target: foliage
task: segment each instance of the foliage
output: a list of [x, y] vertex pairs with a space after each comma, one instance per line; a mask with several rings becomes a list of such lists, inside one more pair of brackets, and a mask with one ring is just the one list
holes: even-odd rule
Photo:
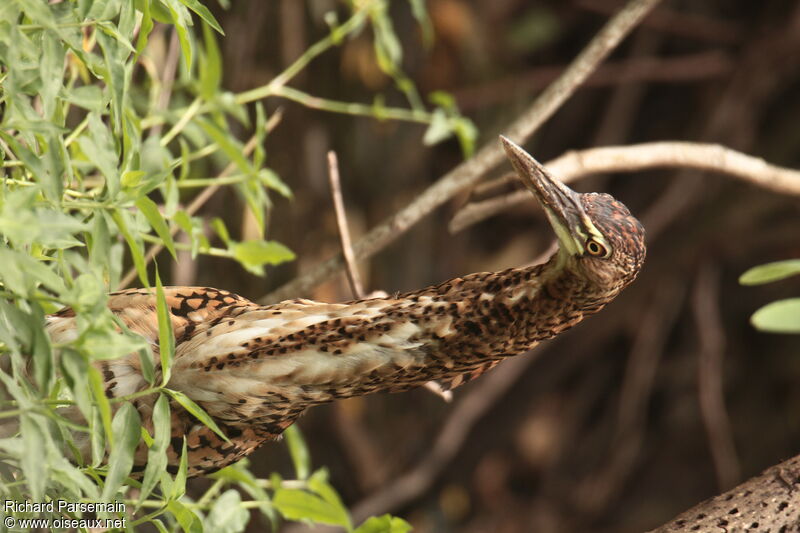
[[[283, 244], [263, 238], [272, 196], [291, 197], [290, 189], [267, 164], [263, 141], [275, 123], [259, 100], [279, 96], [321, 110], [427, 124], [426, 145], [457, 135], [466, 155], [473, 150], [476, 130], [444, 94], [431, 97], [436, 108], [429, 112], [401, 67], [402, 49], [392, 27], [387, 0], [352, 1], [349, 18], [341, 24], [333, 12], [328, 18], [331, 32], [266, 85], [235, 95], [222, 88], [222, 58], [217, 42], [223, 31], [209, 10], [196, 0], [78, 0], [56, 3], [39, 0], [15, 0], [0, 3], [0, 163], [0, 353], [5, 394], [0, 445], [0, 489], [4, 498], [19, 501], [126, 502], [128, 512], [98, 515], [128, 517], [128, 529], [149, 522], [161, 531], [242, 531], [254, 509], [274, 524], [278, 516], [333, 524], [357, 532], [409, 531], [406, 522], [389, 516], [372, 518], [356, 529], [323, 470], [311, 471], [307, 452], [298, 431], [289, 429], [287, 441], [296, 465], [297, 480], [255, 479], [244, 460], [213, 475], [215, 482], [197, 502], [186, 495], [185, 443], [181, 469], [173, 476], [165, 472], [172, 400], [219, 433], [212, 419], [187, 396], [168, 387], [174, 346], [158, 270], [147, 266], [161, 246], [174, 258], [178, 250], [231, 258], [253, 274], [295, 257]], [[325, 100], [286, 86], [318, 54], [371, 27], [378, 64], [409, 102], [410, 109], [385, 107], [378, 96], [372, 105]], [[106, 308], [107, 292], [136, 280], [157, 290], [160, 356], [156, 359], [142, 339], [126, 331]], [[146, 430], [128, 398], [108, 399], [94, 361], [124, 356], [139, 351], [142, 370], [151, 387], [134, 395], [155, 395], [152, 432]], [[258, 239], [236, 240], [220, 218], [209, 222], [196, 212], [219, 187], [233, 188], [257, 222]], [[78, 313], [75, 340], [54, 346], [44, 330], [45, 316], [66, 304]], [[151, 57], [152, 44], [175, 33], [182, 57], [173, 79]], [[149, 460], [141, 481], [130, 479], [134, 450], [144, 441]], [[432, 37], [423, 0], [411, 0], [409, 7], [429, 41]], [[85, 460], [77, 452], [76, 438], [91, 442], [91, 457]], [[215, 246], [203, 231], [211, 224], [222, 245]], [[65, 416], [63, 407], [80, 413], [81, 423]], [[230, 131], [248, 131], [248, 142], [237, 140]], [[173, 239], [178, 230], [187, 234], [187, 243]], [[122, 271], [127, 257], [133, 268], [126, 274]]]
[[[800, 298], [789, 298], [770, 303], [757, 310], [752, 316], [751, 321], [756, 328], [765, 331], [779, 333], [800, 333]], [[794, 259], [769, 263], [754, 267], [742, 274], [739, 281], [744, 285], [758, 285], [777, 281], [800, 274], [800, 260]]]

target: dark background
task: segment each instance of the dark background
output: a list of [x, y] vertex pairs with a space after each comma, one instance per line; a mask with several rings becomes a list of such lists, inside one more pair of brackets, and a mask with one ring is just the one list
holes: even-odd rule
[[[311, 448], [314, 465], [329, 467], [333, 484], [352, 507], [383, 489], [398, 495], [392, 483], [421, 462], [426, 483], [415, 487], [408, 502], [370, 512], [390, 511], [409, 520], [418, 532], [642, 531], [800, 451], [800, 336], [761, 334], [749, 325], [750, 314], [763, 304], [800, 293], [800, 278], [758, 287], [740, 287], [736, 278], [754, 264], [800, 256], [799, 201], [721, 176], [690, 171], [664, 170], [587, 178], [575, 183], [575, 189], [608, 191], [627, 204], [648, 231], [648, 258], [639, 280], [600, 314], [524, 356], [525, 362], [510, 361], [457, 391], [450, 406], [426, 391], [366, 397], [312, 409], [299, 423]], [[800, 10], [793, 1], [664, 1], [525, 146], [542, 162], [573, 149], [661, 140], [715, 142], [791, 168], [800, 166]], [[430, 148], [421, 144], [425, 126], [330, 114], [272, 98], [266, 108], [283, 110], [283, 120], [267, 139], [268, 163], [294, 191], [294, 200], [276, 199], [267, 234], [292, 248], [300, 259], [258, 278], [207, 257], [195, 269], [176, 269], [171, 282], [225, 287], [255, 300], [338, 250], [337, 231], [327, 183], [326, 150], [338, 151], [348, 217], [355, 239], [401, 208], [463, 158], [455, 139]], [[495, 138], [583, 48], [621, 1], [428, 0], [436, 37], [433, 47], [425, 48], [407, 1], [393, 1], [390, 13], [404, 48], [404, 69], [424, 96], [435, 90], [449, 91], [480, 130], [479, 147]], [[360, 267], [369, 290], [403, 291], [475, 271], [499, 269], [529, 263], [547, 250], [554, 236], [539, 211], [523, 205], [452, 235], [447, 228], [451, 216], [469, 200], [467, 193], [448, 203]], [[264, 84], [328, 31], [321, 15], [334, 8], [346, 18], [344, 6], [332, 0], [238, 1], [227, 11], [214, 9], [227, 35], [222, 40], [226, 89], [237, 92]], [[319, 57], [291, 85], [318, 96], [368, 104], [381, 92], [389, 105], [408, 106], [376, 64], [370, 30]], [[270, 442], [250, 458], [256, 473], [293, 475], [284, 445]], [[220, 194], [204, 209], [218, 213], [234, 228], [245, 226], [236, 196]], [[333, 301], [351, 298], [343, 275], [304, 296]], [[439, 456], [434, 444], [443, 427], [450, 427], [448, 457]], [[506, 164], [487, 179], [508, 172]], [[249, 530], [262, 529], [256, 517]]]

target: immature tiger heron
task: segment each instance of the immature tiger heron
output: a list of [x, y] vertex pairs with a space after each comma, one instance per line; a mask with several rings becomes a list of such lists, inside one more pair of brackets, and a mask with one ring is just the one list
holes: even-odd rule
[[[181, 391], [209, 413], [231, 441], [224, 441], [177, 404], [172, 404], [172, 440], [169, 452], [170, 469], [175, 469], [186, 437], [189, 469], [192, 475], [213, 471], [247, 455], [264, 442], [277, 437], [310, 406], [338, 399], [380, 391], [400, 392], [435, 380], [448, 390], [482, 374], [506, 357], [526, 352], [540, 341], [555, 336], [606, 305], [637, 276], [645, 256], [644, 229], [623, 204], [606, 194], [578, 194], [562, 184], [521, 148], [503, 136], [502, 143], [517, 174], [542, 205], [559, 241], [559, 249], [545, 264], [496, 272], [476, 273], [416, 291], [393, 296], [333, 304], [297, 299], [263, 307], [223, 290], [193, 287], [170, 287], [165, 289], [177, 346], [168, 387]], [[142, 335], [151, 345], [158, 373], [159, 366], [156, 298], [150, 290], [138, 289], [113, 293], [108, 305], [130, 329]], [[119, 359], [95, 362], [104, 377], [106, 395], [113, 398], [131, 394], [149, 387], [142, 374], [138, 353]], [[67, 342], [76, 336], [75, 312], [68, 308], [49, 318], [49, 332], [55, 342]], [[151, 416], [155, 395], [132, 399], [149, 431], [153, 431]], [[137, 451], [135, 468], [142, 470], [148, 455], [143, 443]], [[91, 457], [87, 441], [82, 451]]]

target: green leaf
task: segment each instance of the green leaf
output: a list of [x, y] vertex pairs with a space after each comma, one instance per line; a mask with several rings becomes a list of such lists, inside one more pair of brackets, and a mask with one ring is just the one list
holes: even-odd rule
[[[118, 133], [122, 131], [123, 111], [127, 99], [126, 95], [127, 77], [126, 60], [128, 53], [127, 49], [120, 46], [118, 41], [102, 32], [95, 32], [94, 34], [103, 53], [105, 68], [103, 74], [103, 78], [110, 90], [111, 116], [114, 131]], [[107, 174], [106, 178], [111, 179]]]
[[247, 270], [257, 275], [264, 275], [263, 265], [267, 264], [274, 265], [293, 260], [295, 257], [294, 253], [282, 244], [274, 241], [250, 240], [238, 243], [232, 243], [230, 247], [235, 259], [241, 263]]
[[64, 59], [65, 51], [60, 40], [56, 36], [49, 32], [43, 32], [41, 44], [42, 56], [39, 67], [41, 83], [40, 94], [43, 110], [44, 117], [53, 120], [57, 102], [56, 97], [63, 85], [63, 79]]
[[427, 12], [425, 4], [426, 0], [409, 0], [412, 10], [412, 14], [420, 26], [422, 31], [423, 43], [426, 47], [430, 47], [433, 43], [434, 37], [433, 25]]
[[139, 244], [129, 229], [126, 220], [128, 213], [120, 209], [111, 212], [111, 216], [125, 239], [127, 243], [137, 272], [141, 282], [146, 287], [150, 287], [144, 257], [143, 251]]
[[263, 168], [258, 173], [258, 177], [262, 184], [267, 187], [276, 191], [283, 196], [287, 198], [292, 198], [292, 193], [288, 186], [286, 185], [274, 171], [268, 168]]
[[70, 103], [92, 112], [101, 113], [109, 103], [102, 90], [97, 85], [88, 85], [66, 89], [62, 89], [60, 96]]
[[314, 522], [340, 526], [350, 529], [350, 520], [346, 511], [342, 508], [332, 504], [317, 496], [301, 490], [280, 488], [275, 491], [272, 505], [288, 520], [310, 520]]
[[102, 495], [104, 501], [110, 500], [115, 494], [132, 469], [134, 458], [134, 453], [138, 444], [140, 435], [140, 419], [138, 411], [131, 403], [124, 403], [119, 409], [113, 419], [112, 426], [115, 439], [108, 461], [109, 468]]
[[196, 0], [180, 0], [182, 4], [183, 4], [198, 15], [204, 21], [220, 34], [224, 35], [224, 32], [219, 24], [207, 7], [206, 7]]
[[434, 145], [452, 136], [453, 132], [449, 118], [443, 109], [438, 108], [433, 111], [430, 124], [423, 137], [423, 143], [427, 146]]
[[137, 57], [145, 49], [150, 34], [154, 26], [153, 19], [150, 10], [151, 0], [137, 0], [136, 5], [137, 9], [142, 12], [142, 18], [139, 33], [137, 40], [136, 47]]
[[141, 196], [135, 203], [147, 220], [150, 225], [156, 232], [161, 239], [164, 245], [177, 262], [177, 259], [174, 242], [169, 228], [159, 210], [157, 205], [148, 196]]
[[35, 243], [50, 248], [64, 249], [83, 244], [74, 235], [87, 229], [85, 224], [73, 217], [54, 209], [50, 209], [34, 204], [39, 190], [36, 186], [8, 192], [0, 206], [0, 234], [4, 235], [17, 247], [27, 246]]
[[227, 246], [231, 246], [236, 243], [234, 243], [231, 238], [223, 220], [218, 217], [214, 217], [211, 222], [212, 227], [222, 240]]
[[172, 362], [174, 358], [175, 348], [175, 340], [172, 322], [170, 315], [170, 309], [167, 303], [165, 294], [158, 271], [156, 269], [156, 285], [157, 307], [159, 348], [162, 374], [162, 386], [166, 386], [170, 378]]
[[207, 100], [211, 100], [219, 90], [222, 78], [222, 63], [221, 54], [214, 35], [208, 24], [202, 24], [205, 47], [205, 52], [201, 57], [199, 71], [200, 92], [202, 97]]
[[63, 294], [67, 290], [64, 284], [63, 279], [44, 264], [25, 254], [6, 248], [0, 248], [0, 278], [8, 290], [22, 296], [30, 295], [41, 284], [58, 294]]
[[297, 478], [302, 480], [308, 478], [310, 471], [310, 456], [306, 444], [300, 431], [296, 425], [291, 425], [284, 431], [284, 435], [295, 470]]
[[232, 533], [237, 533], [243, 531], [249, 520], [250, 515], [248, 511], [241, 506], [241, 499], [238, 491], [234, 489], [229, 489], [220, 495], [216, 500], [210, 510], [204, 524], [204, 530], [209, 532]]
[[454, 130], [459, 142], [465, 159], [471, 157], [475, 149], [475, 144], [478, 134], [478, 130], [472, 121], [465, 117], [459, 115], [454, 121]]
[[[63, 191], [63, 185], [62, 176], [53, 174], [53, 165], [48, 165], [41, 154], [37, 154], [19, 142], [13, 137], [0, 129], [0, 138], [6, 141], [13, 153], [23, 162], [26, 167], [41, 185], [42, 189], [46, 198], [52, 203], [56, 203], [60, 202]], [[50, 150], [55, 149], [50, 146]]]
[[218, 125], [209, 120], [203, 119], [198, 120], [200, 125], [206, 133], [222, 150], [238, 168], [242, 173], [254, 177], [257, 173], [250, 162], [244, 154], [243, 146], [233, 138], [230, 132], [222, 130]]
[[740, 276], [739, 283], [743, 285], [756, 285], [768, 283], [781, 280], [796, 275], [800, 274], [800, 259], [790, 259], [781, 261], [773, 262], [757, 266], [750, 269]]
[[166, 488], [170, 485], [165, 485], [165, 481], [169, 479], [169, 476], [165, 474], [162, 478], [162, 487], [170, 494], [169, 499], [178, 499], [184, 497], [186, 490], [186, 485], [188, 474], [188, 450], [186, 437], [184, 436], [182, 445], [182, 449], [178, 469], [170, 489]]
[[140, 490], [139, 502], [144, 501], [153, 490], [162, 472], [166, 470], [167, 464], [167, 449], [169, 445], [171, 434], [171, 423], [168, 397], [161, 394], [155, 404], [152, 417], [154, 434], [153, 442], [148, 451], [148, 458]]
[[202, 523], [199, 517], [189, 508], [180, 502], [172, 500], [168, 503], [167, 508], [173, 515], [184, 532], [189, 533], [203, 533]]
[[20, 419], [20, 432], [25, 449], [21, 457], [20, 464], [26, 481], [31, 491], [31, 497], [38, 501], [42, 501], [45, 488], [47, 484], [47, 464], [45, 460], [45, 441], [47, 437], [39, 422], [38, 417], [23, 415]]
[[88, 123], [89, 135], [82, 135], [78, 140], [78, 144], [85, 155], [97, 168], [104, 177], [111, 196], [115, 197], [119, 190], [120, 181], [118, 163], [118, 156], [111, 133], [103, 122], [99, 114], [90, 112]]
[[411, 531], [413, 527], [403, 519], [385, 514], [379, 517], [371, 517], [355, 530], [354, 533], [407, 533]]
[[800, 333], [800, 298], [791, 298], [773, 302], [764, 306], [755, 312], [751, 318], [751, 322], [757, 329], [775, 333]]
[[203, 423], [207, 427], [227, 442], [230, 442], [226, 435], [222, 432], [213, 419], [199, 406], [196, 403], [183, 393], [179, 391], [168, 389], [164, 389], [167, 393], [191, 414]]
[[[323, 468], [318, 470], [309, 478], [308, 483], [309, 489], [317, 494], [328, 503], [341, 509], [343, 513], [347, 514], [346, 508], [343, 504], [337, 492], [327, 481], [328, 477], [327, 470]], [[348, 529], [352, 526], [348, 525]]]
[[165, 5], [169, 12], [171, 17], [171, 21], [177, 32], [182, 51], [182, 55], [185, 61], [186, 70], [190, 73], [192, 69], [193, 49], [193, 42], [188, 27], [192, 24], [191, 17], [186, 8], [177, 0], [163, 0]]
[[146, 172], [141, 170], [130, 170], [123, 172], [120, 182], [122, 189], [128, 191], [132, 191], [136, 189], [141, 185], [142, 179], [146, 174]]
[[100, 30], [117, 41], [122, 47], [127, 49], [131, 53], [135, 53], [136, 50], [129, 40], [123, 35], [120, 32], [114, 24], [110, 23], [101, 23], [97, 25]]
[[103, 379], [98, 369], [91, 365], [88, 366], [89, 382], [90, 388], [96, 404], [99, 410], [103, 427], [105, 431], [106, 439], [110, 446], [113, 444], [114, 434], [112, 423], [112, 412], [110, 403], [105, 393]]

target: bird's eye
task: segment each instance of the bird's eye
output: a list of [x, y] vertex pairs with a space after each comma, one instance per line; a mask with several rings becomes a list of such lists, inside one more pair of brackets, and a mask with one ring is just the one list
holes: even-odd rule
[[605, 246], [594, 240], [589, 240], [586, 245], [586, 249], [589, 254], [596, 257], [602, 257], [607, 255], [607, 251]]

